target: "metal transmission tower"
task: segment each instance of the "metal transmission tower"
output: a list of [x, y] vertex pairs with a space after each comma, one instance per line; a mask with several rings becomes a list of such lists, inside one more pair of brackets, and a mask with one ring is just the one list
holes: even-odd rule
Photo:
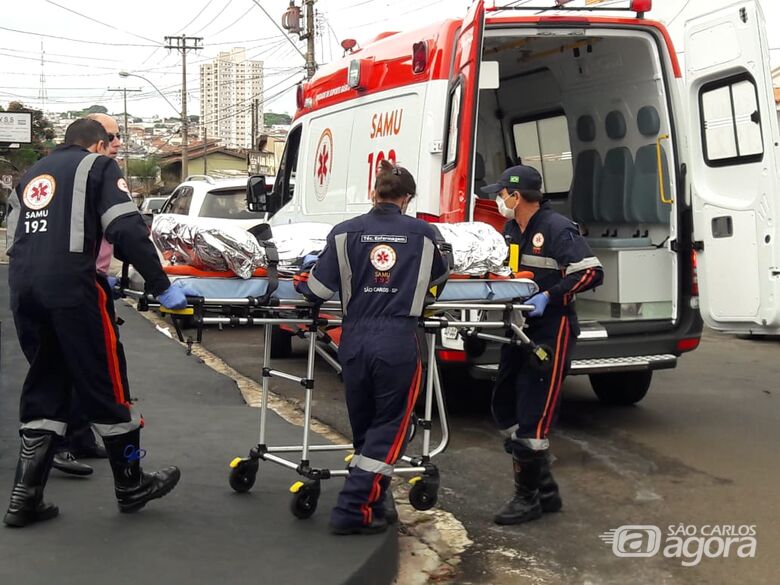
[[182, 56], [182, 106], [181, 110], [182, 126], [182, 141], [181, 180], [184, 181], [188, 172], [188, 125], [187, 102], [186, 55], [188, 50], [198, 50], [202, 49], [202, 37], [190, 37], [183, 34], [180, 36], [165, 36], [165, 48], [178, 50]]
[[41, 105], [41, 112], [44, 113], [46, 104], [47, 94], [45, 83], [46, 83], [44, 70], [45, 62], [45, 53], [43, 43], [41, 40], [41, 59], [40, 63], [41, 67], [39, 80], [40, 84], [38, 99]]

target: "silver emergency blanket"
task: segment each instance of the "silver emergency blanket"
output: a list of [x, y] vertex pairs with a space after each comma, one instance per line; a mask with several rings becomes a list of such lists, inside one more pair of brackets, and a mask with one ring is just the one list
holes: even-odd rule
[[266, 266], [265, 250], [248, 231], [227, 221], [211, 220], [207, 223], [202, 220], [176, 215], [163, 214], [155, 216], [152, 227], [152, 239], [165, 260], [174, 264], [186, 264], [202, 270], [224, 271], [229, 270], [244, 279], [250, 278], [256, 268]]
[[330, 224], [310, 222], [283, 224], [272, 228], [272, 240], [277, 247], [279, 258], [278, 270], [282, 274], [294, 274], [300, 269], [306, 256], [312, 254], [319, 254], [325, 247], [326, 239], [332, 228]]
[[443, 239], [452, 246], [454, 261], [453, 273], [475, 276], [481, 276], [488, 272], [504, 276], [512, 274], [510, 268], [504, 265], [508, 252], [508, 247], [502, 235], [489, 224], [481, 222], [464, 222], [451, 224], [435, 224]]

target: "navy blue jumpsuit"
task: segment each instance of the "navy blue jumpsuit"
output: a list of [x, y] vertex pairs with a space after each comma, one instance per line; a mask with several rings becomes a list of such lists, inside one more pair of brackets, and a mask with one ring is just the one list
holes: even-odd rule
[[402, 214], [398, 205], [380, 202], [368, 213], [336, 225], [328, 236], [326, 247], [311, 271], [307, 281], [299, 284], [299, 290], [312, 301], [327, 300], [339, 293], [343, 311], [343, 328], [339, 353], [355, 452], [346, 481], [332, 514], [331, 523], [338, 527], [352, 527], [371, 524], [372, 520], [384, 516], [382, 502], [396, 462], [404, 452], [410, 417], [419, 392], [422, 370], [416, 330], [428, 289], [445, 281], [448, 276], [448, 266], [435, 244], [435, 231], [425, 222]]
[[514, 219], [507, 222], [504, 229], [504, 235], [510, 245], [515, 244], [520, 247], [520, 270], [532, 272], [541, 292], [549, 292], [549, 302], [542, 316], [528, 319], [527, 335], [538, 344], [546, 344], [554, 349], [553, 368], [544, 374], [530, 366], [526, 349], [507, 345], [502, 346], [498, 378], [493, 392], [492, 403], [493, 415], [500, 429], [510, 438], [513, 449], [540, 451], [548, 448], [547, 436], [556, 414], [560, 390], [568, 368], [579, 330], [574, 304], [574, 294], [594, 288], [603, 281], [603, 271], [601, 265], [580, 233], [576, 224], [552, 210], [549, 202], [544, 201], [522, 232]]
[[95, 262], [103, 235], [115, 245], [116, 255], [133, 263], [145, 279], [148, 292], [158, 295], [171, 285], [163, 271], [141, 215], [129, 196], [125, 180], [116, 162], [107, 157], [90, 153], [78, 145], [60, 146], [28, 170], [9, 198], [10, 209], [7, 233], [11, 306], [21, 348], [30, 365], [22, 390], [20, 413], [22, 429], [44, 430], [64, 436], [70, 416], [69, 406], [74, 388], [84, 412], [99, 433], [105, 436], [125, 434], [141, 426], [141, 417], [131, 407], [124, 352], [119, 341], [111, 293], [105, 277], [96, 273]]

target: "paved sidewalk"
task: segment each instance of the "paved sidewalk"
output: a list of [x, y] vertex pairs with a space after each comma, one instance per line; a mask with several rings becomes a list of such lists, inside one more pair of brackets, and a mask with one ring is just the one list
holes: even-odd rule
[[[325, 481], [317, 512], [310, 520], [296, 520], [289, 511], [289, 488], [298, 475], [269, 463], [262, 463], [255, 487], [247, 494], [235, 494], [228, 485], [228, 462], [235, 456], [244, 455], [257, 440], [258, 410], [246, 406], [234, 382], [207, 367], [159, 332], [135, 311], [120, 303], [117, 310], [126, 322], [120, 329], [128, 360], [132, 393], [146, 421], [141, 444], [148, 452], [143, 465], [150, 470], [174, 463], [182, 468], [182, 482], [167, 498], [153, 502], [136, 515], [119, 515], [115, 504], [110, 470], [106, 461], [92, 461], [96, 474], [86, 479], [68, 477], [53, 470], [46, 492], [47, 499], [60, 506], [60, 518], [23, 529], [0, 528], [0, 584], [32, 585], [56, 583], [60, 585], [106, 582], [121, 585], [141, 582], [201, 584], [269, 584], [392, 583], [398, 565], [398, 537], [396, 531], [372, 537], [335, 537], [328, 534], [326, 521], [342, 481]], [[2, 336], [0, 363], [0, 506], [4, 510], [11, 486], [18, 450], [18, 398], [27, 365], [20, 351], [9, 310], [6, 266], [0, 266], [0, 317]], [[301, 430], [269, 412], [269, 438], [274, 443], [300, 444]], [[340, 465], [341, 458], [335, 454], [325, 459], [331, 467]]]

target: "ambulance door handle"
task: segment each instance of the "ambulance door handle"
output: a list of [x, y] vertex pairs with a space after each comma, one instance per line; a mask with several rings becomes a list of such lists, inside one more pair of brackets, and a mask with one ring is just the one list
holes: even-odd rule
[[658, 136], [656, 143], [657, 149], [657, 169], [659, 185], [659, 191], [661, 202], [665, 204], [672, 204], [675, 202], [671, 197], [667, 198], [664, 185], [662, 157], [662, 148], [661, 141], [670, 139], [668, 134], [663, 134]]

